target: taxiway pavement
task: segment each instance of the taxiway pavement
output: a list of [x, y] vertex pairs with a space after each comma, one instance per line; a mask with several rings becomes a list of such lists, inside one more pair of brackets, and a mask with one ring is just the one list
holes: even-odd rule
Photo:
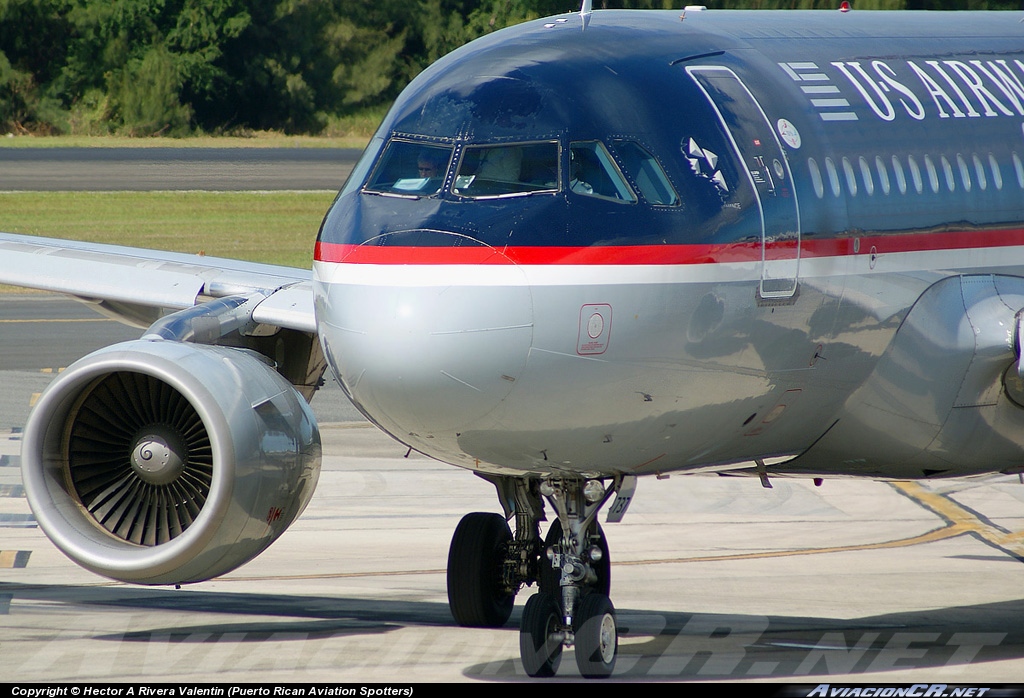
[[317, 148], [162, 148], [0, 148], [0, 191], [202, 190], [207, 191], [259, 190], [339, 190], [362, 151], [355, 149]]

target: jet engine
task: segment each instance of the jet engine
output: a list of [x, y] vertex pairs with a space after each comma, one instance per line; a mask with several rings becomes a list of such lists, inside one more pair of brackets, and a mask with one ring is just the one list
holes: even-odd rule
[[229, 572], [262, 552], [298, 517], [310, 499], [318, 479], [321, 456], [320, 437], [312, 412], [298, 392], [255, 351], [170, 341], [139, 340], [106, 347], [69, 366], [42, 394], [26, 426], [23, 443], [23, 478], [30, 505], [42, 529], [67, 556], [90, 571], [121, 581], [142, 584], [174, 584], [205, 580]]

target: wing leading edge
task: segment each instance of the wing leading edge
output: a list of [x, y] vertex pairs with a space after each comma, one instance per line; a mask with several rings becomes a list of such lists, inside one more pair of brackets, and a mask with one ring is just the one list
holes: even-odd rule
[[0, 283], [66, 294], [97, 303], [100, 308], [132, 324], [146, 326], [164, 313], [189, 308], [206, 300], [230, 296], [262, 294], [266, 296], [252, 311], [252, 320], [261, 324], [316, 334], [310, 270], [213, 257], [5, 233], [0, 233]]

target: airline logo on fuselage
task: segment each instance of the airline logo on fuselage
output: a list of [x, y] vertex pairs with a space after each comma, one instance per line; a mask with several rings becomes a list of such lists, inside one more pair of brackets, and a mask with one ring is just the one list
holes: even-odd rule
[[824, 65], [809, 61], [778, 63], [808, 97], [814, 109], [824, 121], [858, 121], [857, 105], [866, 104], [874, 115], [885, 121], [907, 118], [922, 120], [927, 117], [950, 118], [972, 118], [1006, 116], [1024, 116], [1024, 62], [1016, 59], [968, 60], [944, 59], [943, 60], [869, 61], [834, 61]]

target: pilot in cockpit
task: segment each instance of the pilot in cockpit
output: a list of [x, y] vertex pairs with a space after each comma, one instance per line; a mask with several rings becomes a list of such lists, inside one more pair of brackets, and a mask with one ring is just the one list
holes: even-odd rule
[[439, 155], [436, 149], [428, 149], [420, 151], [417, 160], [418, 174], [419, 178], [426, 179], [432, 179], [441, 176], [441, 168], [442, 164], [439, 159]]

